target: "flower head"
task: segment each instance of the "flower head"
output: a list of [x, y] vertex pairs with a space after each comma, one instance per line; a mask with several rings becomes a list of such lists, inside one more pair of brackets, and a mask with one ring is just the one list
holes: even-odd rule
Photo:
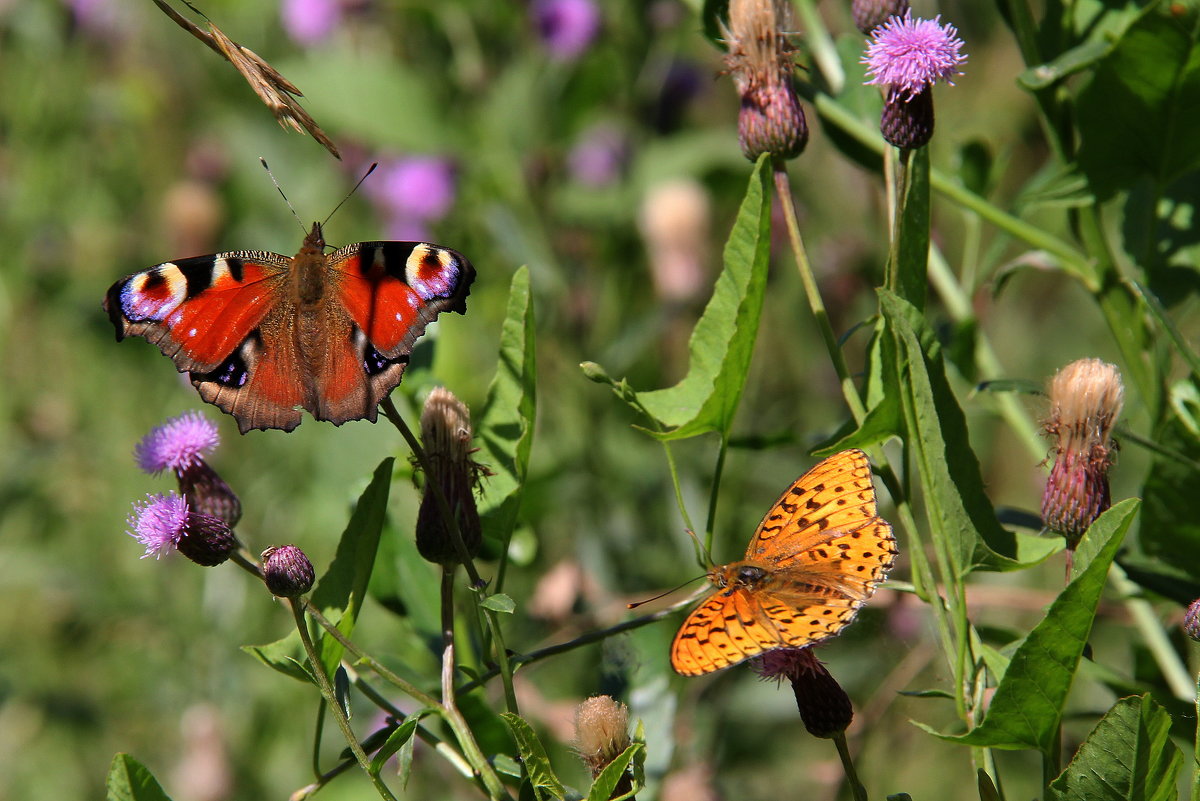
[[1190, 604], [1185, 614], [1183, 629], [1186, 634], [1193, 640], [1200, 641], [1200, 598]]
[[468, 407], [444, 387], [438, 387], [431, 392], [425, 403], [421, 418], [421, 436], [429, 464], [429, 475], [417, 518], [416, 539], [419, 553], [427, 560], [441, 565], [452, 565], [459, 561], [460, 557], [435, 486], [439, 488], [455, 520], [468, 555], [474, 557], [481, 544], [481, 528], [473, 491], [481, 469], [470, 457], [472, 432]]
[[288, 35], [298, 44], [310, 46], [323, 42], [341, 22], [342, 11], [338, 0], [283, 0], [280, 11], [283, 26]]
[[389, 158], [381, 162], [379, 180], [369, 184], [368, 193], [381, 209], [388, 222], [388, 235], [394, 238], [419, 240], [428, 238], [428, 226], [442, 219], [454, 204], [456, 190], [455, 165], [448, 159], [436, 156], [415, 155]]
[[1049, 390], [1051, 406], [1050, 415], [1043, 425], [1046, 435], [1053, 438], [1054, 463], [1043, 495], [1042, 514], [1046, 527], [1064, 534], [1072, 550], [1088, 527], [1111, 503], [1107, 472], [1112, 463], [1115, 447], [1109, 438], [1123, 405], [1123, 385], [1117, 367], [1097, 359], [1082, 359], [1065, 366], [1052, 379]]
[[199, 411], [190, 411], [169, 420], [165, 423], [152, 429], [135, 447], [135, 458], [140, 468], [147, 473], [156, 474], [168, 469], [180, 474], [200, 461], [203, 455], [210, 452], [218, 446], [220, 440], [217, 426]]
[[846, 730], [853, 718], [853, 709], [849, 697], [834, 678], [812, 652], [810, 647], [800, 648], [784, 648], [767, 651], [755, 660], [754, 666], [762, 678], [781, 680], [785, 678], [790, 681], [799, 712], [807, 730], [815, 737], [828, 738]]
[[599, 187], [611, 184], [619, 178], [628, 160], [629, 150], [627, 137], [618, 129], [608, 124], [600, 124], [585, 132], [570, 151], [567, 161], [569, 170], [573, 178], [580, 183], [592, 187]]
[[599, 32], [601, 20], [599, 8], [593, 0], [534, 0], [530, 10], [534, 25], [547, 49], [554, 58], [561, 61], [573, 60], [586, 51]]
[[189, 513], [186, 501], [176, 493], [170, 492], [165, 494], [147, 495], [146, 500], [133, 502], [133, 511], [127, 519], [128, 533], [146, 547], [142, 559], [152, 555], [158, 558], [177, 547], [180, 540], [185, 536]]
[[301, 549], [294, 545], [285, 545], [268, 548], [261, 553], [261, 568], [264, 580], [271, 593], [277, 597], [298, 597], [311, 589], [315, 580], [315, 571], [310, 561]]
[[731, 0], [729, 8], [729, 25], [722, 30], [729, 50], [726, 60], [741, 98], [739, 117], [739, 142], [745, 156], [753, 162], [762, 152], [789, 159], [799, 155], [807, 144], [808, 130], [805, 116], [794, 87], [792, 48], [784, 33], [789, 29], [789, 6], [778, 0]]
[[957, 67], [967, 59], [960, 51], [964, 43], [958, 38], [956, 28], [950, 24], [940, 25], [940, 15], [932, 20], [913, 19], [909, 10], [903, 17], [895, 16], [873, 30], [872, 37], [862, 62], [868, 66], [869, 84], [895, 87], [910, 99], [940, 80], [953, 84], [952, 77], [961, 74]]
[[[584, 762], [593, 777], [597, 776], [630, 746], [631, 740], [628, 731], [628, 707], [606, 695], [589, 697], [577, 707], [575, 718], [576, 737], [573, 744], [576, 752]], [[632, 789], [630, 777], [626, 772], [610, 797], [620, 796]]]

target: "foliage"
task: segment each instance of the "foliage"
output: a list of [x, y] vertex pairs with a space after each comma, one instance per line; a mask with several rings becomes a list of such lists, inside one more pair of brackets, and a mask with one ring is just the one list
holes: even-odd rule
[[[845, 3], [795, 0], [797, 84], [810, 120], [809, 150], [793, 161], [745, 161], [738, 149], [739, 96], [725, 71], [724, 2], [597, 3], [599, 27], [582, 51], [564, 56], [533, 17], [542, 4], [332, 2], [325, 27], [305, 30], [299, 4], [215, 3], [200, 10], [307, 94], [299, 100], [343, 153], [338, 163], [312, 139], [280, 127], [233, 68], [166, 18], [153, 3], [0, 3], [0, 243], [0, 342], [6, 391], [0, 394], [0, 572], [7, 646], [0, 657], [0, 797], [121, 799], [311, 797], [586, 798], [776, 797], [780, 786], [807, 797], [1135, 799], [1198, 798], [1195, 649], [1176, 627], [1199, 590], [1200, 530], [1191, 507], [1200, 483], [1200, 249], [1193, 221], [1200, 198], [1200, 7], [1163, 1], [961, 4], [941, 9], [966, 39], [964, 74], [935, 91], [937, 128], [929, 147], [900, 153], [879, 138], [880, 92], [863, 84], [863, 39]], [[173, 257], [241, 248], [293, 252], [301, 239], [255, 157], [264, 156], [303, 219], [326, 215], [375, 159], [383, 165], [325, 226], [331, 242], [427, 237], [467, 254], [478, 270], [465, 317], [445, 314], [418, 343], [388, 419], [237, 435], [235, 422], [203, 403], [151, 346], [115, 343], [99, 302], [115, 279]], [[852, 698], [857, 718], [836, 746], [808, 736], [785, 688], [758, 681], [747, 664], [702, 679], [674, 676], [667, 657], [678, 615], [625, 606], [692, 577], [741, 552], [771, 499], [823, 454], [865, 448], [901, 553], [895, 570], [848, 630], [816, 652]], [[122, 532], [129, 501], [171, 480], [138, 475], [128, 453], [149, 427], [189, 407], [218, 419], [225, 440], [210, 461], [241, 497], [248, 568], [265, 546], [298, 543], [318, 570], [311, 603], [278, 599], [233, 565], [202, 569], [181, 558], [148, 561]], [[1084, 356], [1116, 363], [1127, 385], [1109, 508], [1072, 549], [1039, 525], [1041, 494], [1055, 445], [1038, 431], [1048, 405], [1027, 389]], [[396, 423], [413, 426], [435, 385], [450, 387], [473, 411], [483, 544], [471, 567], [447, 574], [419, 557], [412, 537], [425, 479]], [[573, 758], [572, 710], [598, 692], [625, 700], [638, 730], [595, 774]], [[417, 157], [446, 165], [451, 200], [430, 212], [431, 192], [403, 195], [402, 166]], [[829, 778], [836, 753], [848, 774]]]

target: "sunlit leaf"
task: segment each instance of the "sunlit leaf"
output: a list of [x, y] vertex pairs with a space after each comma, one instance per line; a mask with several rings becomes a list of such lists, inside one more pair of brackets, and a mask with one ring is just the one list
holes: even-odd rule
[[106, 781], [107, 801], [172, 801], [165, 792], [150, 771], [135, 758], [128, 754], [119, 753], [114, 756]]
[[516, 742], [530, 782], [534, 788], [545, 790], [558, 799], [563, 799], [566, 794], [565, 789], [553, 770], [546, 752], [539, 738], [526, 721], [517, 715], [507, 712], [500, 715], [508, 725]]

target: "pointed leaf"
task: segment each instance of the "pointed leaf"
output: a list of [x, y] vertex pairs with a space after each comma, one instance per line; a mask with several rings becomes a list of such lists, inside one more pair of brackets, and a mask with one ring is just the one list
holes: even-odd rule
[[611, 762], [603, 768], [599, 775], [594, 780], [587, 797], [587, 801], [609, 801], [620, 780], [626, 773], [637, 752], [645, 748], [644, 744], [634, 742]]
[[1049, 785], [1051, 801], [1174, 801], [1177, 797], [1177, 779], [1184, 758], [1169, 736], [1171, 719], [1169, 714], [1147, 694], [1120, 699], [1096, 726], [1063, 773]]
[[545, 790], [558, 799], [565, 799], [565, 789], [551, 767], [547, 754], [539, 738], [526, 721], [517, 715], [507, 712], [500, 714], [507, 724], [516, 742], [530, 782], [534, 788]]
[[128, 754], [119, 753], [114, 756], [106, 781], [107, 801], [172, 801], [165, 792], [150, 771], [135, 758]]
[[[770, 159], [765, 155], [759, 158], [725, 249], [725, 265], [707, 305], [689, 340], [689, 369], [683, 379], [671, 388], [636, 393], [634, 408], [648, 416], [658, 430], [653, 435], [666, 440], [689, 437], [714, 430], [727, 435], [742, 394], [759, 325], [765, 292], [770, 242]], [[630, 401], [630, 392], [622, 383], [609, 380], [619, 397]], [[607, 377], [602, 369], [593, 369], [589, 377], [596, 381]]]
[[924, 309], [928, 280], [928, 262], [930, 238], [930, 194], [929, 173], [930, 169], [928, 147], [904, 152], [906, 168], [903, 173], [906, 179], [901, 211], [899, 215], [895, 254], [896, 263], [888, 266], [897, 274], [896, 293], [919, 310]]
[[241, 645], [241, 650], [251, 655], [267, 666], [285, 675], [303, 682], [316, 684], [315, 678], [308, 669], [305, 653], [297, 632], [293, 630], [286, 636], [272, 643], [261, 645]]
[[501, 613], [512, 614], [515, 609], [515, 602], [509, 595], [502, 593], [496, 593], [485, 598], [480, 604], [484, 608]]
[[892, 379], [901, 397], [907, 440], [915, 454], [934, 536], [948, 538], [948, 548], [960, 576], [973, 569], [1006, 570], [1019, 569], [1023, 563], [1036, 563], [1059, 548], [1057, 541], [1009, 532], [1000, 525], [985, 491], [979, 464], [971, 447], [965, 416], [947, 380], [940, 346], [918, 310], [891, 292], [880, 289], [881, 309], [896, 341], [898, 374]]
[[1089, 635], [1110, 565], [1132, 522], [1139, 504], [1138, 499], [1129, 499], [1111, 508], [1093, 523], [1083, 538], [1095, 540], [1094, 555], [1080, 574], [1063, 591], [1051, 605], [1045, 617], [1022, 642], [1013, 655], [983, 720], [974, 730], [959, 736], [941, 735], [926, 726], [921, 727], [943, 739], [973, 746], [1012, 749], [1031, 748], [1050, 754], [1054, 746], [1064, 703]]
[[[358, 615], [366, 595], [386, 514], [394, 459], [388, 456], [378, 465], [369, 484], [361, 495], [338, 545], [333, 561], [313, 591], [311, 601], [347, 638], [352, 635]], [[345, 648], [331, 636], [324, 635], [318, 646], [327, 675], [332, 673], [340, 661]]]
[[521, 492], [529, 462], [536, 412], [536, 364], [534, 344], [534, 319], [528, 267], [522, 267], [513, 275], [506, 315], [500, 334], [499, 360], [478, 424], [478, 435], [482, 444], [481, 459], [494, 474], [484, 481], [480, 509], [482, 526], [487, 535], [503, 543], [508, 542], [517, 518]]

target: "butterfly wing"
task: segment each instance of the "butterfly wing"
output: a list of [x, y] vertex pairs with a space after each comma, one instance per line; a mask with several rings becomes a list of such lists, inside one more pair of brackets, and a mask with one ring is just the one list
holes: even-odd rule
[[876, 585], [883, 580], [893, 564], [897, 549], [890, 524], [877, 515], [876, 498], [868, 459], [861, 450], [846, 450], [824, 460], [794, 482], [763, 518], [747, 550], [746, 558], [765, 562], [780, 585], [795, 584], [790, 593], [808, 593], [814, 585], [842, 593], [860, 603], [872, 594]]
[[170, 261], [116, 282], [107, 292], [104, 306], [116, 330], [118, 341], [127, 336], [141, 336], [157, 346], [183, 372], [188, 372], [201, 397], [238, 418], [242, 432], [254, 427], [292, 429], [299, 423], [300, 413], [295, 407], [303, 398], [301, 378], [295, 368], [296, 356], [286, 280], [292, 260], [279, 254], [259, 251], [237, 251]]
[[752, 593], [741, 587], [731, 587], [717, 591], [690, 613], [675, 636], [671, 649], [671, 663], [674, 670], [681, 675], [694, 676], [724, 669], [770, 649], [786, 645], [777, 629]]
[[476, 272], [468, 260], [457, 251], [427, 243], [377, 241], [352, 244], [329, 255], [330, 275], [336, 289], [327, 308], [327, 338], [324, 368], [314, 374], [310, 409], [317, 418], [339, 423], [359, 418], [376, 419], [377, 404], [399, 384], [414, 345], [429, 324], [443, 311], [466, 312], [465, 301]]

